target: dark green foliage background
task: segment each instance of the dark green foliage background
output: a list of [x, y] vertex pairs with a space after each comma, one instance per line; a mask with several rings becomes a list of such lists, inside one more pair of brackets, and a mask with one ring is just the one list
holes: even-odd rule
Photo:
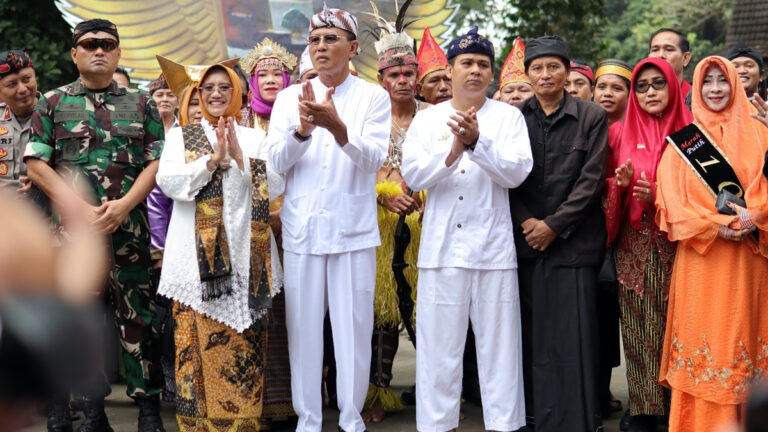
[[77, 70], [70, 57], [71, 30], [54, 4], [52, 0], [0, 0], [0, 52], [9, 49], [23, 49], [28, 52], [32, 59], [36, 71], [39, 91], [44, 92], [75, 80], [77, 76]]

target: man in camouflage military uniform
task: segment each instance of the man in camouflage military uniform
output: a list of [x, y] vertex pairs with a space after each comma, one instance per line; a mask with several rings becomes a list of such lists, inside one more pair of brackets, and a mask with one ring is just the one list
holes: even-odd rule
[[31, 118], [37, 101], [40, 97], [37, 87], [36, 76], [32, 61], [27, 53], [19, 50], [11, 50], [0, 53], [0, 100], [4, 101], [0, 105], [0, 187], [8, 187], [16, 189], [19, 194], [26, 194], [30, 187], [26, 174], [26, 165], [21, 161], [31, 132]]
[[[60, 200], [60, 191], [70, 187], [73, 182], [86, 187], [89, 193], [82, 201], [93, 229], [110, 235], [110, 245], [113, 251], [108, 290], [116, 310], [116, 317], [126, 370], [127, 392], [140, 406], [138, 431], [162, 432], [163, 428], [159, 413], [159, 397], [162, 383], [157, 336], [150, 328], [154, 307], [154, 294], [150, 288], [150, 271], [149, 232], [145, 199], [154, 186], [163, 137], [163, 127], [155, 105], [145, 92], [120, 86], [111, 79], [120, 57], [119, 38], [115, 24], [105, 20], [95, 19], [82, 22], [75, 27], [71, 55], [81, 75], [76, 81], [47, 93], [38, 101], [32, 120], [33, 133], [24, 155], [30, 178], [56, 205]], [[103, 395], [88, 394], [85, 419], [78, 432], [112, 431], [103, 408]], [[71, 431], [71, 422], [59, 400], [49, 414], [48, 427], [50, 431]]]

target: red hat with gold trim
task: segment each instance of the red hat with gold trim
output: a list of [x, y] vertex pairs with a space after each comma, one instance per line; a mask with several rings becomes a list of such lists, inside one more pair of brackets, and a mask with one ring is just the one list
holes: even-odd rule
[[428, 74], [437, 70], [445, 69], [448, 63], [446, 55], [432, 36], [428, 27], [426, 27], [417, 53], [418, 67], [418, 81], [420, 81]]
[[514, 82], [522, 82], [530, 84], [530, 82], [525, 73], [524, 58], [525, 46], [521, 38], [517, 37], [514, 42], [512, 49], [509, 53], [507, 58], [504, 63], [500, 73], [500, 79], [499, 88], [503, 88], [506, 84]]

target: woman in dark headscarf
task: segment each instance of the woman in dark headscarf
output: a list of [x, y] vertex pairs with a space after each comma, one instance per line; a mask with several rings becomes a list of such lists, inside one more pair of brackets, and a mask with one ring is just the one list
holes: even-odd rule
[[656, 170], [667, 143], [665, 137], [690, 122], [692, 117], [686, 106], [674, 72], [670, 65], [662, 59], [649, 58], [638, 63], [633, 72], [629, 101], [624, 121], [614, 123], [609, 132], [609, 143], [614, 159], [608, 163], [616, 167], [615, 176], [607, 179], [607, 226], [610, 240], [615, 239], [622, 331], [626, 360], [633, 431], [655, 431], [655, 423], [669, 412], [669, 391], [661, 386], [658, 381], [667, 306], [667, 297], [675, 247], [654, 222], [654, 201], [656, 185]]

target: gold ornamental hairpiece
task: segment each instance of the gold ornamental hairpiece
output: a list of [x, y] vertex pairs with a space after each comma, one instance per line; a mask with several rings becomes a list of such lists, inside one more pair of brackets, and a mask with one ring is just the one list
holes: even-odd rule
[[297, 60], [296, 56], [286, 50], [284, 47], [268, 38], [264, 38], [262, 42], [257, 44], [249, 53], [248, 55], [240, 60], [240, 65], [247, 74], [252, 74], [254, 69], [260, 60], [268, 58], [274, 58], [279, 60], [287, 72], [291, 72], [297, 65]]

